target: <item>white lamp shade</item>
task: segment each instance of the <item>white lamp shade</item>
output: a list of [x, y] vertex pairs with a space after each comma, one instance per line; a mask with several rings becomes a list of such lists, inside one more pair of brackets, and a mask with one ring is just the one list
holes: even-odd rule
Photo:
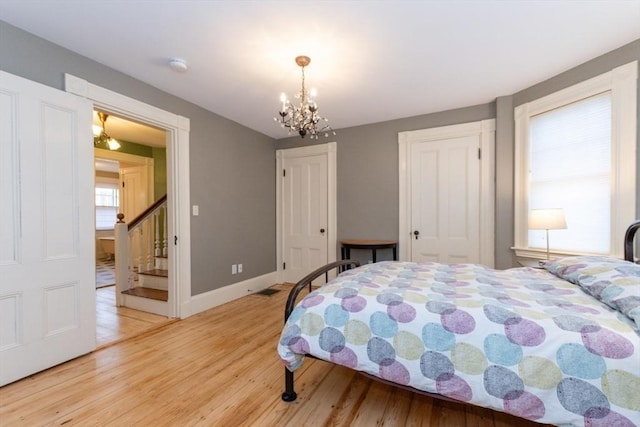
[[559, 208], [551, 208], [549, 209], [532, 209], [529, 213], [529, 229], [543, 229], [547, 230], [560, 229], [566, 229], [567, 227], [563, 209]]

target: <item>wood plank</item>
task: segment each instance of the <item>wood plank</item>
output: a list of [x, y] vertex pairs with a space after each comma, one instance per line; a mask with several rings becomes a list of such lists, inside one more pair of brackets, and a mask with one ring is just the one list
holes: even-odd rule
[[[277, 426], [291, 425], [320, 426], [384, 425], [389, 426], [461, 426], [496, 427], [508, 425], [532, 427], [541, 425], [507, 415], [459, 403], [443, 401], [373, 381], [351, 370], [322, 361], [307, 359], [296, 373], [297, 401], [289, 403], [281, 401], [284, 367], [278, 359], [275, 348], [280, 334], [286, 291], [271, 296], [251, 295], [107, 347], [12, 384], [0, 388], [0, 421], [1, 426], [40, 425], [92, 426], [153, 425], [210, 426], [214, 425]], [[288, 290], [289, 286], [278, 285], [274, 288]]]
[[412, 396], [411, 407], [410, 405], [406, 426], [409, 427], [419, 427], [432, 425], [431, 423], [431, 419], [433, 415], [435, 399], [427, 396], [418, 394], [417, 393]]
[[465, 407], [466, 421], [466, 425], [472, 426], [494, 426], [495, 424], [493, 416], [493, 411], [489, 409], [475, 406], [467, 405]]
[[[396, 393], [400, 391], [384, 384], [373, 381], [367, 393], [366, 400], [367, 402], [365, 411], [361, 405], [360, 410], [356, 413], [351, 425], [355, 427], [365, 427], [369, 426], [382, 425], [387, 404], [392, 398], [394, 393]], [[403, 423], [398, 425], [405, 425]]]
[[164, 290], [157, 289], [144, 287], [136, 287], [122, 291], [122, 294], [130, 295], [162, 301], [168, 301], [168, 291]]
[[[328, 414], [331, 414], [335, 407], [339, 404], [339, 400], [349, 386], [353, 378], [357, 373], [339, 366], [334, 366], [322, 361], [313, 361], [317, 368], [325, 371], [325, 375], [321, 377], [315, 376], [310, 378], [309, 388], [314, 388], [308, 391], [304, 389], [305, 381], [308, 376], [308, 372], [299, 376], [296, 380], [296, 384], [301, 383], [299, 400], [301, 399], [300, 405], [292, 416], [288, 419], [288, 423], [292, 425], [313, 425], [318, 420], [324, 420]], [[309, 405], [304, 402], [308, 396], [312, 396], [317, 403], [313, 405]]]
[[96, 344], [98, 348], [113, 344], [136, 336], [142, 333], [159, 327], [176, 320], [154, 314], [132, 309], [125, 307], [116, 307], [115, 298], [115, 286], [100, 288], [96, 290]]

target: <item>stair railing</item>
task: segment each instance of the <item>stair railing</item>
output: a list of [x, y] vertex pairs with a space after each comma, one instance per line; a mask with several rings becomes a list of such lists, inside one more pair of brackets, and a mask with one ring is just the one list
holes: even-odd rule
[[156, 268], [166, 269], [166, 265], [157, 265], [159, 258], [168, 256], [167, 237], [167, 213], [166, 206], [167, 196], [164, 195], [127, 224], [124, 220], [124, 214], [120, 213], [117, 216], [118, 220], [114, 227], [115, 241], [115, 269], [116, 291], [116, 306], [123, 306], [122, 291], [134, 288], [138, 279], [138, 273]]

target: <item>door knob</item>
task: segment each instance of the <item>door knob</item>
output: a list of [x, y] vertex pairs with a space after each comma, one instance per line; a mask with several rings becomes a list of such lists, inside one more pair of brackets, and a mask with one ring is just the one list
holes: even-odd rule
[[321, 228], [320, 231], [321, 234], [324, 234], [325, 233], [325, 229], [323, 228]]
[[413, 233], [415, 237], [416, 241], [418, 238], [419, 234], [420, 234], [418, 230], [415, 230]]

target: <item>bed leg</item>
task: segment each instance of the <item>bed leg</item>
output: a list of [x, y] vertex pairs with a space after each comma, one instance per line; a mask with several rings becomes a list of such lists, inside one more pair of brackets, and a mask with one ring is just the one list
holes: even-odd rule
[[294, 390], [294, 374], [285, 367], [285, 391], [282, 395], [282, 400], [286, 402], [292, 402], [296, 400], [298, 394]]

